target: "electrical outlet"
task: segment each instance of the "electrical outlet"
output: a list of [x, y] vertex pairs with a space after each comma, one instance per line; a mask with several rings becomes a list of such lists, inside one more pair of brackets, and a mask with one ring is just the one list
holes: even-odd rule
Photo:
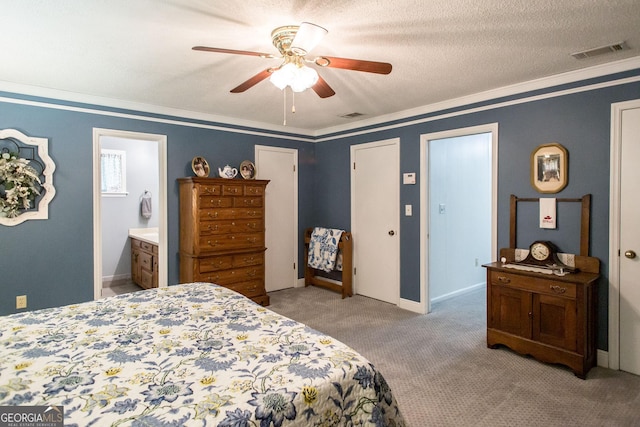
[[26, 295], [22, 295], [20, 296], [16, 296], [16, 309], [22, 309], [27, 307], [27, 297]]

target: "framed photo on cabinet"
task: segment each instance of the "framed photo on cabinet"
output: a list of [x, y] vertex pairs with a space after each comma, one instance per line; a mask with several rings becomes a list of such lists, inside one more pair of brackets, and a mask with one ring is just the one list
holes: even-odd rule
[[567, 184], [568, 174], [568, 154], [566, 149], [561, 145], [557, 143], [542, 144], [534, 150], [531, 155], [531, 184], [539, 193], [557, 193], [563, 189]]

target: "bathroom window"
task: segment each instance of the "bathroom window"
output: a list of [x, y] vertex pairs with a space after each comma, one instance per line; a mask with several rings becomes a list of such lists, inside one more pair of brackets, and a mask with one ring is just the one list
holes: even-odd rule
[[103, 196], [110, 196], [123, 197], [127, 195], [126, 182], [126, 152], [121, 150], [101, 149], [101, 191]]

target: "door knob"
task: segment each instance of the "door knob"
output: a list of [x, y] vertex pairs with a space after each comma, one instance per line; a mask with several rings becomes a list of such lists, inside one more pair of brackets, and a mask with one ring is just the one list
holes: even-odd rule
[[395, 232], [392, 230], [391, 230], [387, 233], [391, 236], [395, 235]]
[[624, 254], [626, 258], [632, 259], [636, 258], [636, 254], [635, 251], [631, 250], [626, 250]]

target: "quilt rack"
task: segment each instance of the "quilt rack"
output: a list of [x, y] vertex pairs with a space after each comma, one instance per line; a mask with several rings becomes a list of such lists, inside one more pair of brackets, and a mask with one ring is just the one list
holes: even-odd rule
[[339, 281], [318, 275], [319, 271], [310, 267], [306, 261], [308, 258], [308, 250], [313, 228], [306, 228], [304, 238], [305, 246], [304, 252], [305, 266], [305, 286], [314, 285], [335, 291], [341, 293], [343, 299], [347, 296], [351, 297], [353, 295], [352, 290], [352, 266], [353, 242], [351, 233], [346, 231], [342, 233], [338, 246], [343, 258], [341, 276], [340, 284], [336, 283]]

